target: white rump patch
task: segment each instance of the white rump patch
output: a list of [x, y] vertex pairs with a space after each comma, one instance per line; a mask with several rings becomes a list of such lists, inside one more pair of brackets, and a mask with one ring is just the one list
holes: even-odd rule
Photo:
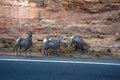
[[72, 40], [75, 36], [71, 36], [70, 39], [71, 42]]
[[20, 38], [19, 37], [16, 41], [16, 45], [17, 44]]
[[43, 41], [43, 45], [44, 44], [48, 41], [46, 37]]

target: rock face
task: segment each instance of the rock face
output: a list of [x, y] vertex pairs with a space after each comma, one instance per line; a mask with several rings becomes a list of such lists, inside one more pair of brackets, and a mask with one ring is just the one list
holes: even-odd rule
[[[10, 38], [15, 39], [20, 36], [24, 36], [25, 33], [29, 31], [32, 31], [36, 33], [35, 37], [34, 38], [37, 42], [37, 39], [42, 39], [47, 35], [52, 35], [61, 34], [65, 35], [67, 39], [66, 39], [67, 41], [71, 34], [72, 35], [78, 35], [82, 37], [84, 39], [90, 44], [92, 48], [99, 48], [97, 47], [104, 49], [113, 48], [114, 46], [115, 49], [120, 47], [119, 40], [117, 42], [116, 40], [120, 35], [115, 36], [116, 33], [120, 34], [120, 0], [29, 0], [27, 6], [18, 5], [14, 5], [6, 2], [7, 3], [0, 3], [1, 4], [0, 11], [0, 38]], [[6, 9], [4, 12], [4, 8]]]

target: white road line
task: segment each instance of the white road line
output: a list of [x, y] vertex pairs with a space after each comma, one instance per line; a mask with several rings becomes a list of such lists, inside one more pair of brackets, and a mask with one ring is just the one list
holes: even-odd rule
[[63, 63], [76, 64], [74, 63], [79, 64], [90, 64], [103, 65], [109, 65], [116, 66], [120, 66], [120, 63], [115, 63], [101, 62], [91, 62], [87, 61], [89, 62], [84, 61], [86, 62], [80, 61], [67, 61], [53, 60], [40, 60], [26, 59], [9, 59], [1, 58], [0, 61], [16, 61], [29, 62], [41, 62], [46, 63], [44, 62], [51, 63]]

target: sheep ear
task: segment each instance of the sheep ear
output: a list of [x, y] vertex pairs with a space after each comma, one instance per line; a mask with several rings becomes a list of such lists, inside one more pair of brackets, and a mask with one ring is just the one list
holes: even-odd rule
[[32, 34], [35, 34], [33, 31]]
[[29, 32], [25, 33], [27, 34], [31, 33]]
[[32, 32], [31, 32], [27, 32], [27, 34], [36, 34]]
[[32, 34], [36, 34], [34, 32], [30, 32]]
[[58, 39], [61, 40], [62, 39], [62, 35], [58, 35]]

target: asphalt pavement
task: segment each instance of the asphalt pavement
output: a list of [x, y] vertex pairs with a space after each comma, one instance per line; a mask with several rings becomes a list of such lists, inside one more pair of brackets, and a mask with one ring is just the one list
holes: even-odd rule
[[47, 58], [43, 57], [45, 58], [40, 57], [36, 58], [27, 58], [27, 59], [23, 57], [16, 57], [12, 56], [8, 57], [9, 56], [5, 57], [0, 57], [0, 80], [120, 80], [120, 64], [119, 60], [86, 60], [82, 59], [60, 58], [53, 58], [55, 57]]

